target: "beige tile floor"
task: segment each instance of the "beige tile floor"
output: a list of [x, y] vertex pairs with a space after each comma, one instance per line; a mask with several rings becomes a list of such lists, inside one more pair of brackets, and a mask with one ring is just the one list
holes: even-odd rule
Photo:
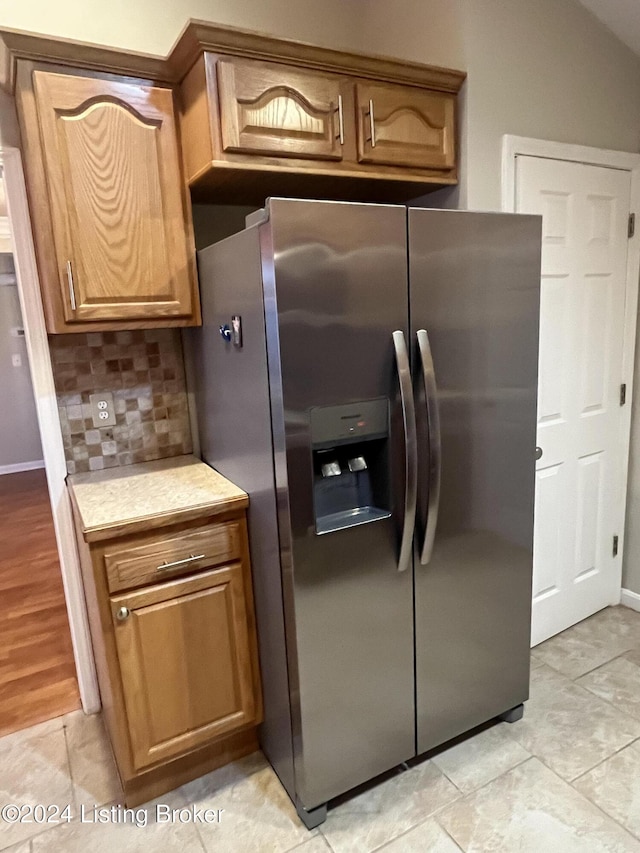
[[617, 606], [606, 610], [537, 647], [532, 654], [532, 689], [523, 720], [513, 725], [496, 724], [332, 808], [322, 828], [310, 834], [299, 824], [288, 798], [260, 753], [236, 762], [159, 799], [173, 809], [193, 807], [224, 810], [219, 824], [165, 823], [155, 819], [154, 803], [146, 807], [147, 824], [80, 822], [80, 808], [117, 802], [118, 784], [100, 717], [86, 717], [78, 712], [0, 739], [0, 807], [7, 803], [70, 806], [73, 821], [51, 828], [38, 824], [0, 822], [0, 850], [15, 853], [133, 853], [140, 851], [216, 853], [368, 853], [377, 849], [393, 853], [515, 852], [608, 853], [640, 850], [640, 614]]

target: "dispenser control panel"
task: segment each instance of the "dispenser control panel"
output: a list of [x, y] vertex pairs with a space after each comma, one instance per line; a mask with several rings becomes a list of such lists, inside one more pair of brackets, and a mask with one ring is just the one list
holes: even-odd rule
[[310, 411], [311, 433], [312, 444], [315, 448], [334, 446], [353, 441], [360, 441], [386, 437], [388, 433], [388, 401], [386, 397], [371, 400], [361, 401], [335, 406], [314, 407]]

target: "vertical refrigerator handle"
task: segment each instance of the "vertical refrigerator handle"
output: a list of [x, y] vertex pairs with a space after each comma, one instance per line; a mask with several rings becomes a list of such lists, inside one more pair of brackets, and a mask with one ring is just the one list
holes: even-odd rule
[[421, 329], [417, 333], [419, 351], [424, 383], [429, 441], [429, 470], [427, 515], [425, 527], [424, 541], [420, 553], [420, 562], [423, 566], [428, 564], [432, 556], [438, 517], [441, 480], [441, 448], [440, 423], [437, 396], [437, 387], [433, 359], [427, 330]]
[[409, 359], [404, 333], [398, 330], [393, 332], [393, 339], [400, 389], [405, 441], [405, 493], [403, 526], [398, 561], [398, 571], [405, 571], [410, 567], [412, 557], [413, 535], [415, 523], [417, 499], [417, 436], [412, 381]]

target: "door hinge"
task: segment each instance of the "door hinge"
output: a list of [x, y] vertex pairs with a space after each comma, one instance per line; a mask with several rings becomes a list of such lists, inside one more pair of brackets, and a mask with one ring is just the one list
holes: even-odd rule
[[628, 223], [628, 237], [631, 238], [635, 235], [635, 213], [630, 213]]
[[613, 548], [612, 550], [614, 558], [618, 555], [619, 539], [618, 535], [614, 535], [613, 538]]
[[626, 391], [627, 387], [625, 382], [620, 385], [620, 406], [624, 406], [626, 403]]

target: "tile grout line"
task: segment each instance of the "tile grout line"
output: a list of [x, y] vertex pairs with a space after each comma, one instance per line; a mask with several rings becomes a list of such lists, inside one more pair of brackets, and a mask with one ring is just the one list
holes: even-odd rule
[[[321, 838], [325, 845], [329, 853], [335, 853], [333, 848], [320, 830], [316, 837]], [[314, 839], [310, 839], [309, 841], [303, 842], [303, 846], [309, 843]]]
[[[616, 824], [617, 826], [634, 839], [639, 838], [637, 836], [615, 818], [607, 812], [587, 795], [575, 788], [573, 782], [577, 780], [569, 781], [564, 779], [543, 760], [543, 759], [536, 755], [531, 755], [527, 761], [534, 759], [547, 769], [551, 773], [562, 783], [567, 786], [575, 793], [591, 804], [602, 816]], [[438, 815], [442, 813], [448, 806], [444, 806], [436, 811], [433, 816], [440, 826], [442, 824], [438, 819]], [[631, 745], [630, 743], [618, 750], [609, 757], [611, 757]], [[513, 770], [528, 762], [520, 762], [522, 763], [511, 769]], [[471, 795], [482, 789], [477, 789], [476, 791], [470, 792]], [[580, 775], [584, 775], [589, 772], [589, 770]], [[512, 771], [506, 771], [503, 776]], [[575, 778], [577, 779], [581, 778], [580, 776]], [[442, 827], [446, 831], [446, 828]]]
[[[442, 768], [431, 759], [427, 759], [432, 762], [437, 769], [453, 786], [457, 792], [457, 796], [435, 810], [425, 818], [408, 827], [401, 833], [385, 842], [381, 845], [373, 849], [370, 853], [375, 853], [410, 832], [417, 827], [422, 825], [432, 818], [434, 819], [447, 835], [451, 835], [446, 830], [437, 820], [437, 815], [457, 802], [464, 799], [468, 796], [475, 794], [491, 783], [496, 781], [518, 767], [538, 756], [533, 755], [520, 744], [514, 741], [519, 746], [527, 753], [526, 757], [518, 761], [510, 767], [491, 779], [488, 779], [479, 786], [470, 791], [463, 791], [446, 773]], [[329, 846], [329, 850], [333, 850], [321, 826], [320, 833], [325, 841]], [[453, 839], [457, 846], [457, 842]]]
[[442, 829], [464, 853], [463, 849], [451, 835], [438, 818], [446, 809], [458, 802], [478, 793], [492, 783], [497, 781], [523, 765], [534, 759], [537, 760], [546, 767], [546, 766], [535, 754], [529, 754], [526, 758], [516, 764], [512, 767], [475, 789], [466, 793], [462, 793], [462, 797], [452, 801], [436, 810], [431, 816]]
[[571, 680], [577, 681], [580, 679], [592, 674], [605, 667], [628, 654], [629, 652], [639, 650], [637, 646], [632, 646], [631, 648], [624, 651], [605, 662], [596, 666], [592, 669], [585, 672]]
[[[374, 853], [381, 850], [386, 846], [421, 825], [425, 823], [439, 812], [456, 802], [464, 798], [465, 794], [446, 775], [438, 766], [434, 764], [439, 773], [452, 784], [456, 790], [457, 794], [453, 799], [439, 807], [428, 815], [409, 826], [398, 835], [384, 842], [383, 844], [373, 848], [367, 853]], [[334, 850], [326, 836], [321, 825], [320, 833], [332, 852]], [[433, 763], [432, 759], [428, 759], [425, 763], [429, 762]]]
[[603, 815], [613, 822], [633, 838], [640, 840], [640, 837], [626, 827], [616, 818], [608, 812], [601, 806], [592, 799], [592, 797], [574, 787], [573, 783], [569, 783], [572, 789], [586, 800]]
[[[586, 687], [573, 681], [572, 684], [587, 694], [589, 698], [594, 698], [603, 703], [613, 710], [630, 720], [636, 723], [640, 723], [640, 718], [634, 716], [623, 710], [608, 700], [598, 695]], [[635, 740], [639, 738], [634, 738]]]
[[640, 742], [640, 736], [634, 739], [613, 751], [610, 755], [602, 759], [592, 766], [572, 779], [569, 784], [574, 785], [574, 783], [579, 781], [585, 776], [598, 768], [621, 752]]
[[575, 676], [571, 676], [564, 672], [542, 658], [538, 657], [537, 659], [542, 663], [540, 664], [547, 666], [555, 672], [566, 678], [573, 683], [575, 683], [581, 678], [592, 673], [616, 660], [631, 651], [632, 651], [638, 647], [634, 646], [633, 647], [617, 654], [602, 663], [598, 664], [592, 668]]
[[[196, 836], [201, 848], [201, 853], [208, 853], [208, 849], [198, 823], [194, 823], [196, 833]], [[189, 782], [179, 786], [172, 792], [167, 793], [173, 793], [178, 792], [188, 807], [195, 804], [186, 794], [184, 790], [185, 787]]]
[[461, 846], [443, 824], [434, 816], [434, 821], [451, 840], [456, 847], [462, 852], [460, 853], [466, 853]]
[[[66, 761], [68, 771], [67, 775], [71, 783], [71, 796], [72, 802], [68, 805], [74, 809], [74, 815], [77, 810], [77, 804], [75, 794], [75, 782], [74, 784], [71, 768], [71, 762], [65, 723], [61, 721], [66, 715], [60, 715], [61, 723], [61, 732], [64, 740]], [[33, 853], [33, 844], [34, 840], [54, 832], [58, 828], [66, 824], [62, 822], [54, 825], [51, 825], [41, 831], [36, 833], [28, 838], [29, 844], [29, 853]], [[76, 814], [70, 823], [74, 823], [77, 818]]]
[[[461, 790], [439, 766], [438, 769], [456, 789], [460, 795], [437, 809], [423, 820], [413, 825], [380, 846], [373, 849], [372, 853], [383, 850], [386, 846], [399, 839], [431, 819], [435, 820], [438, 825], [456, 845], [460, 847], [438, 818], [444, 811], [455, 803], [477, 794], [485, 788], [533, 759], [537, 761], [556, 777], [560, 782], [585, 799], [604, 816], [613, 822], [625, 832], [635, 838], [638, 837], [600, 806], [586, 794], [576, 788], [574, 784], [578, 780], [625, 749], [640, 741], [639, 737], [622, 746], [578, 776], [570, 780], [565, 779], [546, 763], [544, 759], [534, 753], [530, 753], [526, 758], [518, 762], [492, 779], [488, 780], [477, 788], [467, 792]], [[321, 828], [321, 833], [325, 841], [327, 840]]]
[[[550, 767], [541, 759], [536, 756], [537, 760], [559, 780], [570, 787], [572, 791], [582, 797], [594, 807], [602, 815], [612, 821], [625, 832], [635, 838], [637, 837], [625, 827], [616, 819], [610, 815], [589, 797], [574, 787], [573, 781], [568, 781], [564, 779]], [[627, 747], [626, 746], [621, 748], [623, 749]], [[587, 773], [591, 771], [584, 771]]]
[[[452, 837], [437, 820], [434, 813], [410, 827], [406, 829], [401, 833], [388, 840], [381, 845], [374, 848], [367, 853], [379, 853], [392, 844], [398, 841], [416, 829], [425, 825], [428, 821], [433, 820], [454, 843], [461, 850], [460, 846], [455, 841]], [[452, 802], [440, 808], [438, 812], [457, 801], [452, 801]]]
[[431, 816], [436, 817], [456, 802], [467, 798], [478, 793], [492, 783], [497, 781], [519, 767], [521, 767], [533, 759], [538, 757], [529, 753], [527, 757], [509, 769], [504, 771], [492, 780], [489, 780], [482, 785], [475, 789], [466, 793], [461, 792], [462, 796], [453, 800], [449, 803], [442, 806], [433, 812]]
[[62, 730], [65, 743], [65, 750], [67, 759], [68, 775], [71, 782], [71, 794], [73, 802], [74, 813], [78, 814], [78, 803], [76, 793], [76, 787], [72, 769], [71, 755], [69, 745], [69, 740], [67, 734], [67, 725], [64, 721], [62, 724]]
[[[535, 756], [531, 753], [517, 741], [510, 736], [507, 729], [507, 734], [517, 746], [527, 753], [526, 757], [519, 760], [513, 765], [492, 778], [487, 780], [477, 787], [469, 791], [462, 790], [446, 773], [438, 764], [434, 764], [438, 769], [456, 788], [460, 793], [462, 798], [481, 790], [488, 785], [510, 772], [517, 767], [525, 763], [531, 758]], [[499, 724], [495, 725], [497, 729]], [[446, 808], [447, 806], [441, 807]]]
[[[589, 620], [610, 609], [615, 609], [616, 606], [624, 606], [622, 605], [612, 605], [581, 621], [570, 626], [566, 629], [553, 637], [549, 638], [531, 649], [529, 653], [549, 667], [574, 682], [585, 675], [589, 674], [619, 658], [633, 650], [640, 650], [640, 643], [634, 644], [629, 648], [615, 655], [608, 660], [574, 677], [569, 676], [536, 654], [536, 650], [546, 643], [556, 639], [572, 629], [585, 624]], [[584, 640], [585, 644], [589, 642]]]
[[640, 840], [640, 836], [637, 835], [628, 828], [623, 825], [616, 817], [612, 815], [601, 806], [587, 793], [582, 791], [575, 787], [575, 782], [579, 781], [585, 776], [605, 763], [623, 751], [635, 744], [640, 742], [640, 738], [637, 738], [619, 749], [606, 758], [599, 762], [593, 767], [581, 774], [569, 783], [573, 789], [587, 800], [595, 807], [633, 837]]
[[[62, 822], [48, 827], [41, 832], [35, 834], [29, 838], [30, 847], [28, 853], [33, 853], [33, 843], [35, 839], [42, 837], [53, 832], [61, 826], [78, 824], [78, 807], [76, 795], [75, 784], [71, 767], [71, 762], [69, 746], [67, 735], [67, 724], [63, 722], [61, 728], [65, 744], [65, 752], [68, 770], [68, 776], [71, 783], [71, 795], [72, 803], [68, 804], [74, 809], [72, 820], [68, 823]], [[63, 717], [67, 715], [60, 715]]]
[[[595, 802], [586, 794], [574, 787], [573, 781], [574, 782], [582, 776], [591, 771], [589, 770], [585, 771], [585, 773], [573, 780], [569, 781], [560, 776], [557, 772], [550, 767], [548, 765], [542, 758], [532, 753], [529, 758], [502, 774], [493, 781], [495, 781], [518, 767], [522, 766], [530, 760], [535, 759], [551, 773], [562, 783], [571, 788], [571, 790], [586, 800], [604, 817], [612, 821], [625, 832], [634, 838], [638, 838], [638, 837]], [[454, 804], [452, 803], [438, 809], [432, 816], [443, 829], [446, 833], [446, 830], [438, 819], [438, 817], [448, 806]], [[611, 757], [631, 745], [632, 744], [627, 744], [608, 757]], [[481, 787], [472, 792], [469, 792], [469, 796], [476, 793], [486, 786]], [[603, 760], [603, 762], [599, 762], [598, 766], [609, 758]], [[632, 743], [636, 743], [639, 739], [632, 741]]]
[[331, 853], [335, 853], [334, 849], [331, 845], [329, 841], [326, 837], [323, 831], [322, 826], [320, 826], [319, 829], [319, 835], [323, 840], [327, 846], [329, 851], [331, 851]]
[[[601, 701], [605, 703], [619, 712], [636, 721], [640, 721], [640, 717], [637, 717], [625, 711], [624, 711], [611, 701], [600, 696], [588, 687], [581, 684], [577, 684], [577, 678], [573, 683]], [[632, 651], [640, 651], [640, 647], [634, 646], [633, 648], [626, 651], [602, 665], [579, 677], [579, 679], [596, 672], [600, 669], [621, 658], [625, 655]], [[638, 666], [639, 672], [640, 670], [640, 666]]]
[[603, 815], [614, 823], [634, 839], [640, 840], [640, 837], [622, 824], [619, 820], [609, 813], [597, 803], [588, 795], [577, 789], [570, 783], [569, 783], [574, 791], [580, 795]]
[[[640, 719], [624, 711], [607, 700], [599, 696], [562, 673], [550, 666], [545, 664], [547, 666], [562, 677], [570, 684], [574, 686], [584, 694], [588, 700], [592, 701], [594, 699], [606, 705], [609, 709], [635, 723], [640, 725]], [[634, 743], [640, 739], [640, 735], [636, 737], [632, 736], [631, 740], [621, 746], [616, 748], [610, 755], [596, 762], [596, 764], [579, 774], [571, 780], [565, 780], [570, 784], [581, 776], [589, 772], [595, 767], [607, 760], [618, 752]], [[522, 746], [514, 735], [508, 734], [513, 738], [515, 742]], [[539, 757], [534, 752], [533, 757]]]

